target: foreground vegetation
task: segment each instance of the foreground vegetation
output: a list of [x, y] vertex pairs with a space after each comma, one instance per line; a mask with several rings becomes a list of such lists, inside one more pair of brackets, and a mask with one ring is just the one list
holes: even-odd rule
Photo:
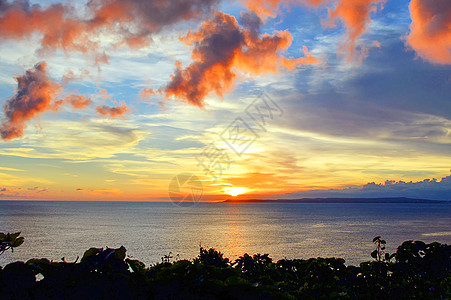
[[[0, 269], [0, 299], [177, 299], [374, 299], [378, 298], [409, 299], [451, 299], [451, 246], [438, 243], [427, 244], [420, 241], [406, 241], [392, 254], [384, 253], [386, 242], [377, 236], [373, 241], [377, 247], [371, 254], [374, 260], [361, 263], [360, 266], [346, 266], [344, 260], [339, 258], [313, 258], [306, 260], [299, 259], [272, 261], [268, 254], [244, 255], [232, 262], [215, 249], [205, 249], [201, 247], [199, 256], [193, 260], [179, 260], [172, 263], [170, 254], [163, 257], [161, 263], [148, 267], [140, 261], [126, 258], [126, 249], [122, 247], [115, 249], [92, 248], [86, 251], [79, 262], [52, 262], [45, 258], [11, 263]], [[4, 244], [16, 245], [18, 236], [1, 236]]]

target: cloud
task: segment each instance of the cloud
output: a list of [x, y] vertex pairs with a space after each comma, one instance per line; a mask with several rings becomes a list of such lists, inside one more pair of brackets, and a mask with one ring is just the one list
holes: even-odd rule
[[[356, 54], [356, 47], [357, 39], [366, 32], [367, 26], [371, 20], [370, 15], [373, 12], [377, 11], [377, 4], [381, 4], [385, 2], [385, 0], [341, 0], [332, 12], [330, 9], [330, 17], [332, 22], [335, 22], [339, 17], [342, 21], [347, 29], [347, 36], [344, 45], [344, 51], [349, 52], [352, 56]], [[360, 46], [359, 55], [366, 55], [366, 49], [364, 46]]]
[[157, 94], [158, 91], [155, 90], [151, 88], [145, 88], [140, 91], [139, 96], [143, 99], [148, 99], [149, 97], [154, 95]]
[[[58, 83], [51, 80], [47, 74], [47, 65], [44, 61], [35, 65], [34, 68], [27, 70], [24, 75], [15, 77], [18, 84], [15, 95], [5, 101], [3, 108], [5, 117], [0, 126], [0, 132], [3, 140], [8, 140], [22, 136], [27, 122], [31, 120], [40, 114], [50, 110], [56, 111], [65, 105], [69, 105], [76, 109], [82, 109], [90, 106], [93, 102], [90, 97], [83, 95], [72, 93], [65, 97], [59, 99], [63, 87]], [[100, 115], [114, 118], [124, 114], [129, 111], [125, 103], [120, 104], [122, 105], [116, 107], [102, 106], [97, 106], [96, 110]], [[106, 90], [99, 90], [99, 96], [109, 100], [109, 96]]]
[[51, 80], [47, 74], [47, 65], [44, 61], [35, 65], [33, 69], [27, 70], [25, 74], [21, 76], [17, 76], [16, 80], [18, 84], [16, 94], [7, 100], [3, 107], [6, 118], [0, 126], [0, 132], [3, 140], [8, 140], [14, 138], [21, 137], [26, 126], [26, 122], [31, 120], [40, 114], [50, 110], [57, 110], [63, 105], [68, 104], [77, 109], [81, 109], [86, 107], [93, 103], [91, 99], [83, 95], [72, 94], [60, 100], [56, 100], [62, 90], [62, 86], [58, 83]]
[[56, 101], [55, 100], [54, 110], [58, 110], [62, 105], [67, 104], [71, 105], [73, 108], [78, 109], [82, 109], [92, 104], [92, 99], [83, 95], [73, 94], [70, 95], [60, 100]]
[[[316, 68], [297, 75], [297, 89], [305, 93], [309, 93], [304, 103], [297, 105], [302, 106], [307, 104], [318, 107], [316, 111], [310, 111], [306, 117], [315, 116], [322, 121], [317, 123], [314, 128], [324, 128], [323, 124], [331, 122], [330, 128], [344, 129], [341, 134], [356, 132], [352, 128], [343, 125], [358, 122], [355, 130], [370, 129], [366, 134], [374, 135], [373, 129], [377, 127], [396, 123], [400, 118], [403, 122], [422, 121], [428, 119], [427, 114], [451, 120], [451, 104], [449, 97], [451, 90], [451, 85], [449, 79], [449, 68], [425, 63], [420, 60], [414, 60], [414, 52], [405, 52], [405, 45], [399, 37], [399, 30], [376, 36], [377, 40], [381, 41], [381, 48], [373, 52], [358, 69], [347, 67], [348, 63], [344, 61], [330, 60], [324, 68]], [[336, 122], [343, 118], [342, 126], [337, 126]], [[318, 110], [328, 111], [328, 116], [322, 114]], [[415, 115], [406, 115], [400, 112], [413, 112]], [[426, 129], [430, 123], [425, 121], [423, 128]], [[301, 107], [300, 113], [309, 109], [305, 107]], [[393, 133], [395, 127], [388, 131]], [[413, 136], [421, 136], [413, 132]], [[303, 117], [297, 123], [302, 123]], [[331, 46], [326, 43], [323, 47]], [[332, 134], [338, 133], [334, 129]]]
[[82, 95], [73, 94], [65, 98], [65, 101], [77, 109], [81, 109], [86, 107], [92, 104], [92, 102], [91, 98], [87, 98], [86, 96]]
[[243, 0], [248, 9], [254, 12], [262, 18], [271, 17], [275, 17], [280, 5], [304, 5], [316, 8], [328, 5], [332, 3], [337, 5], [332, 9], [328, 8], [329, 12], [330, 20], [323, 22], [326, 26], [333, 26], [337, 20], [341, 20], [347, 29], [346, 38], [343, 44], [343, 52], [349, 52], [352, 58], [356, 53], [362, 58], [367, 54], [367, 50], [363, 45], [359, 45], [360, 50], [356, 52], [357, 40], [360, 36], [364, 34], [370, 21], [370, 14], [377, 10], [377, 4], [382, 4], [386, 0], [341, 0], [337, 1], [319, 0], [306, 0], [302, 1], [288, 0]]
[[11, 199], [15, 200], [22, 199], [35, 199], [38, 197], [43, 197], [41, 196], [43, 193], [47, 193], [50, 191], [49, 188], [44, 188], [36, 186], [35, 187], [29, 188], [23, 188], [23, 189], [19, 187], [7, 188], [0, 188], [0, 199]]
[[[22, 140], [19, 147], [9, 147], [11, 148], [0, 147], [0, 155], [6, 156], [44, 159], [48, 158], [75, 161], [91, 161], [97, 159], [111, 158], [120, 153], [135, 153], [137, 145], [144, 140], [148, 133], [139, 129], [137, 124], [133, 125], [127, 120], [121, 120], [105, 118], [90, 118], [92, 119], [68, 120], [43, 120], [42, 125], [46, 128], [45, 132], [41, 132], [31, 135], [26, 139]], [[2, 176], [0, 172], [0, 182], [6, 182], [7, 179], [11, 185], [11, 179]], [[32, 182], [38, 182], [38, 179], [33, 178]], [[150, 152], [147, 147], [143, 153]], [[42, 184], [48, 184], [48, 182], [42, 182]]]
[[279, 4], [282, 2], [286, 2], [288, 1], [276, 0], [245, 0], [242, 2], [244, 2], [248, 9], [254, 12], [263, 19], [267, 17], [275, 17], [278, 10]]
[[46, 63], [43, 62], [36, 65], [33, 69], [27, 70], [24, 75], [16, 77], [18, 85], [16, 95], [8, 99], [3, 108], [7, 119], [1, 124], [0, 129], [2, 139], [6, 140], [22, 136], [24, 128], [26, 127], [26, 122], [38, 115], [50, 109], [54, 108], [54, 99], [61, 90], [61, 86], [49, 79], [46, 70]]
[[202, 107], [204, 98], [213, 92], [220, 96], [231, 89], [239, 71], [252, 75], [260, 75], [271, 72], [276, 73], [279, 67], [285, 67], [291, 69], [299, 65], [309, 63], [317, 63], [316, 59], [306, 51], [307, 59], [299, 60], [292, 58], [284, 58], [279, 54], [291, 45], [292, 37], [288, 31], [279, 31], [271, 35], [267, 34], [259, 35], [260, 22], [257, 16], [246, 16], [244, 24], [247, 28], [240, 26], [234, 17], [221, 12], [216, 12], [211, 20], [204, 22], [196, 32], [190, 32], [180, 40], [193, 47], [192, 56], [193, 62], [183, 70], [181, 62], [176, 62], [176, 70], [170, 81], [163, 89], [167, 97], [173, 96], [181, 98], [194, 105]]
[[30, 188], [28, 188], [29, 191], [33, 191], [37, 193], [46, 192], [48, 192], [48, 188], [41, 188], [37, 186]]
[[328, 1], [321, 0], [265, 0], [243, 0], [243, 1], [248, 9], [254, 12], [259, 16], [264, 19], [267, 17], [275, 17], [280, 5], [283, 4], [287, 5], [292, 4], [302, 4], [312, 6], [316, 6], [323, 2], [328, 2]]
[[116, 118], [116, 117], [124, 115], [125, 113], [129, 111], [129, 110], [125, 103], [121, 103], [121, 105], [114, 107], [110, 107], [105, 105], [96, 107], [96, 112], [101, 115], [104, 116], [108, 116], [112, 118]]
[[10, 4], [4, 2], [0, 7], [0, 37], [3, 39], [16, 39], [20, 40], [29, 37], [34, 33], [38, 33], [42, 34], [41, 44], [43, 49], [53, 49], [74, 50], [86, 52], [88, 48], [94, 46], [92, 42], [84, 36], [90, 28], [87, 23], [74, 17], [68, 16], [72, 14], [69, 7], [62, 4], [54, 4], [45, 9], [38, 4], [31, 5], [26, 1], [15, 1]]
[[62, 80], [61, 80], [63, 85], [66, 85], [74, 81], [81, 81], [85, 78], [90, 77], [92, 78], [92, 76], [88, 70], [81, 70], [79, 74], [75, 74], [72, 70], [67, 70], [65, 74], [62, 76]]
[[[450, 152], [451, 140], [451, 104], [449, 97], [451, 90], [448, 67], [432, 65], [419, 60], [413, 60], [414, 52], [406, 52], [398, 27], [374, 36], [381, 44], [381, 48], [374, 51], [362, 65], [347, 69], [348, 62], [334, 56], [321, 68], [311, 68], [295, 74], [297, 93], [291, 89], [269, 92], [284, 111], [283, 118], [272, 120], [267, 132], [249, 147], [249, 161], [239, 162], [244, 167], [237, 172], [257, 171], [289, 176], [285, 183], [291, 179], [290, 191], [294, 191], [293, 184], [297, 185], [296, 189], [322, 189], [369, 182], [384, 182], [386, 178], [408, 181], [441, 176], [446, 166], [451, 166]], [[293, 154], [288, 160], [294, 165], [294, 169], [287, 169], [277, 160], [287, 157], [287, 153]], [[233, 97], [227, 97], [228, 101], [241, 96], [236, 96], [242, 91], [238, 90]], [[332, 42], [323, 46], [331, 49]], [[278, 140], [277, 145], [272, 142]]]
[[[55, 4], [45, 7], [38, 4], [31, 5], [28, 1], [14, 1], [10, 3], [3, 0], [0, 3], [0, 38], [21, 40], [30, 36], [35, 33], [41, 34], [41, 45], [43, 51], [60, 49], [66, 51], [75, 51], [85, 53], [96, 50], [100, 45], [97, 35], [105, 33], [115, 34], [118, 39], [116, 45], [125, 44], [131, 47], [141, 47], [150, 43], [150, 36], [164, 27], [175, 24], [180, 21], [199, 18], [208, 13], [216, 6], [219, 0], [189, 0], [179, 1], [175, 0], [157, 1], [135, 0], [90, 0], [82, 10], [74, 8], [68, 4]], [[104, 61], [108, 58], [103, 52], [95, 59]], [[86, 11], [86, 15], [81, 15], [79, 11]]]
[[23, 169], [19, 169], [6, 167], [0, 167], [0, 171], [12, 171], [21, 172], [25, 171]]
[[121, 22], [120, 30], [125, 42], [131, 46], [138, 46], [153, 33], [159, 31], [162, 27], [175, 24], [180, 21], [200, 18], [209, 13], [219, 2], [219, 0], [186, 0], [182, 1], [176, 0], [150, 1], [144, 0], [91, 0], [88, 5], [89, 9], [94, 11], [94, 17], [90, 22], [95, 26], [104, 26], [105, 23], [111, 26], [117, 26], [117, 22]]
[[417, 55], [427, 61], [437, 64], [451, 64], [451, 6], [448, 0], [412, 0], [409, 7], [412, 21], [410, 28], [410, 32], [406, 39], [406, 44], [416, 51]]
[[285, 194], [285, 196], [289, 196], [289, 198], [310, 197], [392, 197], [407, 197], [419, 199], [444, 200], [451, 200], [451, 176], [445, 176], [439, 182], [436, 178], [430, 179], [426, 179], [414, 182], [414, 181], [407, 182], [401, 181], [387, 180], [382, 184], [378, 184], [374, 182], [368, 183], [360, 187], [350, 187], [342, 189], [314, 190]]
[[304, 54], [304, 57], [296, 58], [291, 57], [289, 58], [282, 57], [281, 60], [280, 64], [285, 68], [289, 70], [294, 70], [297, 66], [307, 64], [316, 64], [320, 63], [313, 55], [309, 53], [307, 47], [305, 46], [304, 45], [302, 50]]

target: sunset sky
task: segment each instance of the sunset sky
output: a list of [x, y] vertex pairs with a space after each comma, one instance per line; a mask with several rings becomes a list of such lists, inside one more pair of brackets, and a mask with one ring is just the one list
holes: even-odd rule
[[[5, 1], [0, 0], [0, 101], [2, 105], [0, 129], [0, 199], [99, 200], [168, 200], [168, 184], [180, 173], [195, 174], [202, 183], [204, 201], [223, 199], [235, 195], [244, 198], [285, 198], [319, 196], [403, 196], [451, 200], [451, 109], [451, 5], [448, 0], [176, 0]], [[231, 144], [233, 130], [244, 130], [242, 137]]]

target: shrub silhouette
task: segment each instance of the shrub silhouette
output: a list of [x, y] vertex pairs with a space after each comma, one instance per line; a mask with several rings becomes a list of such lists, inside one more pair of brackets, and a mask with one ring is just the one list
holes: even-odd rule
[[227, 258], [223, 258], [223, 254], [220, 252], [212, 248], [208, 249], [209, 250], [205, 249], [201, 246], [200, 248], [200, 252], [199, 256], [195, 261], [195, 262], [199, 262], [203, 264], [208, 265], [225, 268], [229, 266], [229, 259]]
[[23, 244], [24, 240], [24, 238], [18, 236], [22, 233], [21, 232], [13, 233], [14, 234], [9, 233], [5, 234], [5, 233], [0, 232], [0, 255], [1, 255], [8, 250], [11, 249], [12, 253], [14, 250], [14, 248], [18, 247]]
[[[428, 244], [418, 241], [406, 241], [397, 248], [396, 252], [388, 257], [377, 252], [374, 260], [363, 262], [358, 266], [346, 266], [344, 259], [338, 258], [282, 259], [274, 263], [268, 254], [242, 255], [232, 263], [219, 251], [212, 248], [208, 249], [200, 248], [199, 256], [192, 260], [165, 261], [148, 267], [140, 261], [127, 258], [125, 246], [116, 249], [91, 248], [86, 251], [80, 261], [68, 262], [54, 262], [44, 258], [12, 263], [0, 269], [0, 299], [196, 299], [375, 299], [382, 298], [407, 299], [411, 298], [424, 299], [451, 299], [451, 246], [437, 243]], [[383, 250], [382, 245], [375, 240], [377, 249]], [[38, 273], [42, 280], [35, 280]]]

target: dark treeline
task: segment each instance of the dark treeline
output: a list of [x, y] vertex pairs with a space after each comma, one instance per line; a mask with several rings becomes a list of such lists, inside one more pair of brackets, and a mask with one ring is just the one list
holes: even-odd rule
[[438, 243], [427, 244], [420, 241], [407, 241], [401, 244], [393, 254], [385, 253], [385, 241], [378, 237], [373, 240], [377, 248], [371, 253], [372, 261], [363, 262], [358, 266], [346, 266], [344, 260], [339, 258], [283, 259], [275, 262], [266, 254], [244, 255], [232, 262], [217, 250], [200, 248], [199, 256], [192, 260], [178, 260], [173, 262], [170, 255], [163, 256], [161, 263], [147, 267], [140, 261], [126, 258], [126, 249], [122, 247], [115, 249], [92, 248], [86, 251], [80, 261], [70, 262], [52, 262], [45, 258], [11, 263], [0, 269], [0, 299], [390, 299], [451, 299], [451, 246]]

